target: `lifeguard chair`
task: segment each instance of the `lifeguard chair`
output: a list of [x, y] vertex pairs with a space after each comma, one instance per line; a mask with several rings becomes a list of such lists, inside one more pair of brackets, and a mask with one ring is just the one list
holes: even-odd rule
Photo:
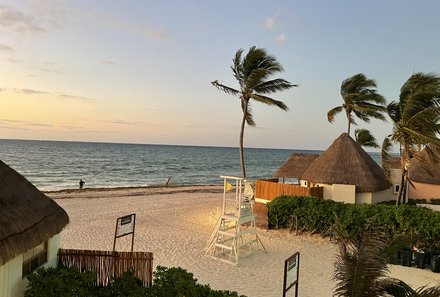
[[[206, 246], [206, 255], [234, 265], [238, 265], [240, 254], [250, 254], [261, 247], [266, 251], [256, 231], [255, 217], [253, 213], [254, 192], [250, 183], [240, 177], [222, 176], [224, 182], [223, 209], [221, 214]], [[230, 191], [235, 187], [235, 195]]]

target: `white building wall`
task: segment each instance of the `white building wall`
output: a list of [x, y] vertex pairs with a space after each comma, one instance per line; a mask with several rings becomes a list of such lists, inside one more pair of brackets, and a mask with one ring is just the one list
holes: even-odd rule
[[[23, 254], [22, 254], [9, 261], [4, 265], [0, 267], [0, 297], [23, 297], [28, 282], [27, 278], [22, 278]], [[60, 235], [58, 234], [49, 239], [48, 244], [48, 262], [42, 266], [47, 267], [57, 267], [57, 256], [58, 250], [60, 246]]]
[[379, 191], [372, 193], [372, 198], [371, 203], [375, 204], [376, 203], [387, 201], [394, 200], [396, 199], [396, 195], [393, 194], [393, 187], [391, 187], [391, 188], [380, 191]]
[[358, 204], [365, 204], [363, 203], [371, 204], [372, 202], [372, 193], [370, 192], [358, 192], [357, 194], [356, 192], [355, 203]]
[[337, 202], [351, 203], [355, 203], [356, 191], [355, 193], [356, 187], [355, 185], [336, 184], [332, 184], [332, 192], [333, 200]]

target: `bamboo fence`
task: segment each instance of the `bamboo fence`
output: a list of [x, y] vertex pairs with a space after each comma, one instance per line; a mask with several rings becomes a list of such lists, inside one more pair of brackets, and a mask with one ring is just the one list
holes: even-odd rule
[[119, 277], [125, 272], [130, 270], [142, 283], [146, 287], [150, 287], [152, 283], [153, 263], [153, 254], [149, 252], [126, 252], [106, 251], [86, 250], [64, 249], [59, 249], [58, 258], [60, 265], [67, 267], [74, 267], [81, 271], [91, 271], [96, 272], [96, 284], [99, 286], [106, 286], [114, 278]]

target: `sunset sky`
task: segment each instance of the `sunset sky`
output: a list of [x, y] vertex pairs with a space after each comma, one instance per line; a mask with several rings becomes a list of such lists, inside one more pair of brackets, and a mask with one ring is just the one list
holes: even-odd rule
[[[303, 1], [297, 0], [275, 1], [194, 1], [123, 1], [1, 0], [0, 5], [0, 139], [30, 139], [222, 146], [237, 146], [241, 116], [239, 100], [214, 88], [209, 82], [216, 80], [233, 87], [238, 87], [230, 68], [234, 54], [240, 48], [247, 49], [254, 45], [267, 49], [284, 67], [286, 71], [277, 75], [301, 86], [272, 96], [290, 106], [288, 112], [256, 103], [252, 107], [257, 127], [245, 129], [245, 147], [324, 149], [346, 129], [346, 118], [341, 114], [333, 125], [327, 122], [326, 111], [342, 102], [339, 90], [342, 80], [360, 72], [376, 80], [380, 92], [390, 101], [398, 99], [399, 89], [413, 72], [440, 72], [439, 1], [374, 0], [370, 1]], [[391, 125], [373, 120], [369, 125], [359, 122], [360, 127], [369, 128], [380, 142], [391, 132]]]

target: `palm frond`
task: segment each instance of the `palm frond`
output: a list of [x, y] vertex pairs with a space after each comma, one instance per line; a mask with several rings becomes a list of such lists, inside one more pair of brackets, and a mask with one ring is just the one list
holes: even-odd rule
[[284, 102], [277, 100], [276, 100], [266, 96], [258, 94], [251, 94], [251, 98], [255, 100], [256, 101], [272, 106], [276, 106], [283, 110], [287, 111], [288, 109], [287, 104], [286, 106]]
[[416, 290], [418, 294], [418, 297], [436, 297], [440, 296], [440, 286], [432, 287], [428, 287], [424, 286], [424, 287], [419, 288]]
[[355, 132], [355, 138], [357, 143], [362, 146], [366, 147], [379, 148], [379, 146], [375, 138], [368, 129], [356, 129]]
[[216, 80], [214, 81], [213, 81], [210, 83], [220, 90], [228, 94], [234, 95], [235, 96], [239, 96], [241, 92], [233, 88], [227, 86], [220, 83]]
[[336, 107], [335, 107], [328, 111], [327, 116], [328, 121], [331, 123], [335, 122], [334, 121], [335, 116], [343, 110], [343, 106], [338, 106]]
[[386, 276], [388, 272], [387, 265], [387, 260], [383, 253], [388, 241], [387, 237], [382, 231], [369, 229], [367, 228], [360, 237], [349, 240], [340, 250], [340, 254], [336, 257], [334, 278], [336, 281], [336, 285], [334, 289], [335, 296], [369, 297], [378, 296], [375, 284], [378, 279]]
[[254, 87], [254, 91], [257, 93], [262, 94], [268, 94], [289, 89], [293, 87], [298, 87], [298, 85], [294, 84], [292, 84], [289, 82], [283, 79], [274, 79], [272, 80], [266, 81]]
[[391, 167], [390, 169], [391, 153], [392, 143], [389, 137], [390, 136], [388, 136], [384, 138], [384, 139], [381, 150], [381, 162], [382, 168], [389, 182], [391, 179]]
[[392, 296], [397, 297], [419, 297], [419, 294], [407, 284], [404, 282], [400, 280], [392, 278], [384, 278], [386, 279], [381, 279], [376, 282], [376, 285], [378, 290], [381, 294], [385, 293]]

